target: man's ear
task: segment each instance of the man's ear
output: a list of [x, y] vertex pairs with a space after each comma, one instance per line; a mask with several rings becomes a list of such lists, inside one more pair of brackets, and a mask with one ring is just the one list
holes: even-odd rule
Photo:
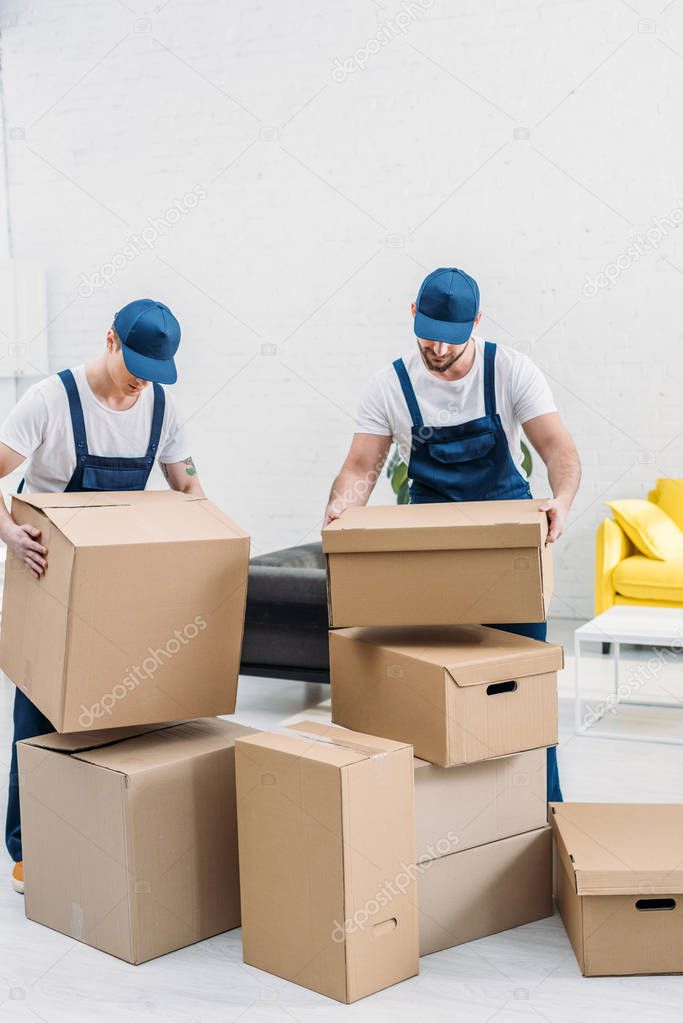
[[415, 317], [416, 313], [416, 303], [414, 302], [412, 303], [411, 304], [411, 311], [413, 318]]
[[108, 352], [112, 353], [117, 350], [117, 340], [113, 328], [110, 328], [107, 333], [106, 338], [106, 347]]
[[482, 317], [482, 313], [483, 312], [479, 311], [474, 322], [474, 326], [478, 325]]

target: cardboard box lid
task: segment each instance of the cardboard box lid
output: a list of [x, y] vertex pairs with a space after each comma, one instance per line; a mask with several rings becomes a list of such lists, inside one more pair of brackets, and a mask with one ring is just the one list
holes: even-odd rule
[[68, 733], [62, 733], [52, 732], [20, 741], [24, 744], [56, 752], [61, 752], [67, 754], [75, 753], [97, 748], [172, 726], [178, 722], [133, 726]]
[[252, 728], [218, 718], [202, 718], [184, 722], [136, 728], [134, 727], [64, 735], [52, 734], [25, 741], [28, 744], [68, 755], [90, 764], [128, 776], [183, 760], [206, 754], [229, 746], [236, 738], [253, 733]]
[[518, 500], [514, 501], [497, 501], [354, 507], [346, 509], [342, 515], [322, 530], [322, 544], [325, 553], [350, 553], [407, 550], [424, 550], [541, 547], [545, 542], [548, 527], [546, 513], [539, 510], [540, 501]]
[[333, 637], [344, 637], [378, 646], [386, 650], [444, 668], [457, 686], [472, 686], [504, 681], [512, 678], [558, 671], [564, 666], [563, 647], [481, 625], [461, 625], [457, 626], [425, 626], [405, 628], [354, 628], [334, 630]]
[[66, 493], [13, 495], [13, 499], [42, 511], [75, 547], [128, 545], [138, 543], [169, 542], [234, 538], [248, 538], [246, 533], [207, 499], [168, 490], [164, 491]]
[[310, 721], [303, 721], [284, 727], [258, 733], [236, 741], [242, 749], [249, 746], [261, 747], [342, 767], [409, 747], [410, 744], [356, 732], [337, 726], [330, 726]]
[[550, 818], [563, 862], [574, 879], [577, 895], [636, 894], [641, 896], [683, 894], [683, 804], [550, 803]]

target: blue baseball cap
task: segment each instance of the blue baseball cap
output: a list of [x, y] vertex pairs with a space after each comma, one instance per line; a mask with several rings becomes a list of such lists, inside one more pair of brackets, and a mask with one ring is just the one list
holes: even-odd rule
[[130, 373], [141, 379], [166, 384], [174, 384], [177, 379], [177, 372], [173, 357], [179, 346], [181, 335], [180, 325], [168, 307], [162, 303], [147, 298], [130, 302], [115, 314], [113, 326], [121, 342], [124, 363]]
[[414, 321], [414, 331], [418, 338], [457, 345], [464, 344], [471, 337], [474, 323], [479, 311], [480, 294], [477, 282], [462, 270], [454, 268], [439, 268], [428, 275], [422, 283], [417, 297]]

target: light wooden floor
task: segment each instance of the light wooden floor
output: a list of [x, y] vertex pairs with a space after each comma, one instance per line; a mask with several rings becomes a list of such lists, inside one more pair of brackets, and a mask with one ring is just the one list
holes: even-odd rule
[[[545, 1020], [555, 1023], [607, 1023], [680, 1021], [683, 1016], [683, 977], [582, 979], [559, 916], [422, 959], [420, 976], [351, 1006], [343, 1006], [242, 964], [239, 931], [234, 931], [135, 968], [24, 919], [23, 902], [0, 878], [0, 1023], [20, 1021], [123, 1023], [198, 1023], [202, 1021], [253, 1023], [318, 1023], [341, 1020], [411, 1023], [518, 1023]], [[573, 800], [683, 802], [683, 746], [572, 737], [571, 660], [561, 679], [561, 742], [559, 759], [565, 798]], [[241, 681], [237, 719], [263, 728], [307, 712], [324, 718], [328, 687], [246, 678]], [[609, 722], [618, 734], [652, 724], [654, 734], [683, 734], [683, 701], [680, 712], [629, 708]], [[12, 689], [4, 680], [0, 689], [0, 766], [7, 771]], [[655, 685], [683, 698], [683, 658], [665, 664]], [[595, 654], [588, 665], [587, 681], [595, 695], [610, 688], [608, 660]], [[646, 660], [653, 652], [626, 650], [621, 654], [624, 673]], [[570, 645], [572, 622], [553, 622], [549, 638]], [[5, 790], [0, 795], [3, 822]]]

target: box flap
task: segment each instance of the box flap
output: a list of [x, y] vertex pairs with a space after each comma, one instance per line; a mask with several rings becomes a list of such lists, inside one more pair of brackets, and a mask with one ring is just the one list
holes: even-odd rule
[[311, 721], [302, 721], [287, 726], [287, 731], [293, 730], [307, 738], [359, 752], [366, 757], [371, 757], [377, 754], [392, 752], [405, 747], [409, 744], [354, 731], [335, 725], [329, 725]]
[[14, 494], [13, 499], [39, 509], [68, 508], [83, 508], [107, 506], [120, 506], [152, 501], [183, 502], [202, 500], [202, 498], [169, 490], [162, 491], [120, 491], [28, 493]]
[[540, 509], [541, 501], [519, 500], [355, 507], [349, 508], [337, 519], [322, 530], [323, 551], [328, 554], [412, 550], [506, 548], [542, 547], [547, 535], [547, 515]]
[[107, 547], [123, 545], [249, 538], [245, 532], [208, 500], [170, 491], [70, 493], [40, 495], [32, 494], [15, 498], [42, 510], [73, 545], [80, 547]]
[[400, 629], [375, 627], [334, 630], [335, 642], [338, 638], [369, 643], [395, 653], [444, 668], [456, 684], [463, 686], [483, 684], [559, 670], [563, 667], [563, 652], [562, 647], [501, 630], [480, 625], [424, 626]]
[[67, 733], [61, 733], [53, 732], [23, 740], [23, 744], [57, 752], [68, 754], [78, 753], [89, 750], [95, 749], [149, 733], [172, 727], [176, 722], [158, 724], [134, 726]]
[[261, 732], [238, 741], [242, 748], [248, 745], [261, 746], [304, 758], [326, 762], [342, 767], [406, 748], [409, 744], [360, 733], [336, 726], [327, 726], [317, 722], [303, 721], [288, 726]]
[[[528, 646], [520, 647], [513, 645], [507, 650], [501, 650], [497, 653], [492, 649], [487, 657], [475, 657], [470, 661], [462, 660], [443, 666], [456, 685], [463, 687], [478, 685], [485, 685], [534, 675], [538, 675], [561, 670], [564, 664], [563, 648], [556, 645], [515, 636], [524, 639], [526, 644], [535, 644], [535, 647]], [[513, 634], [503, 632], [503, 635], [513, 636]]]
[[560, 853], [574, 879], [577, 895], [637, 894], [641, 896], [683, 894], [683, 804], [552, 803], [550, 816]]
[[202, 718], [180, 723], [134, 736], [125, 741], [92, 748], [73, 754], [76, 758], [90, 764], [130, 776], [169, 764], [208, 754], [232, 746], [235, 739], [252, 734], [254, 730], [246, 726], [216, 718]]

